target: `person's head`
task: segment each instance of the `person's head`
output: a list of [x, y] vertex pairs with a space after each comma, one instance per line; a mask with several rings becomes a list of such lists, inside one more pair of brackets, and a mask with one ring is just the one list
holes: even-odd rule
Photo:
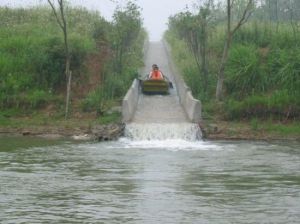
[[152, 67], [153, 70], [158, 70], [159, 69], [157, 64], [153, 64]]

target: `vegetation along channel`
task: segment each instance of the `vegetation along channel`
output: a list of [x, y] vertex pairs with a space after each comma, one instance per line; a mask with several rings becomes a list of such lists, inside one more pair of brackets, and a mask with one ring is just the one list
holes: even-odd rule
[[[0, 6], [0, 223], [230, 223], [298, 223], [300, 219], [300, 103], [300, 0], [240, 0], [164, 1], [165, 6], [155, 1], [138, 0], [132, 1], [106, 1], [114, 7], [103, 10], [105, 2], [54, 0], [44, 0], [34, 3], [28, 0], [18, 2], [2, 0]], [[160, 32], [161, 24], [166, 25], [158, 39], [153, 37]], [[166, 17], [153, 18], [153, 11]], [[151, 79], [154, 73], [159, 80]], [[148, 24], [155, 24], [155, 30]]]

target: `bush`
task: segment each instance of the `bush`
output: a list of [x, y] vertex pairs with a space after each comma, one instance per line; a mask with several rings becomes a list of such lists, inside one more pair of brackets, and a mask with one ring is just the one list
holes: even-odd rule
[[300, 94], [300, 50], [297, 48], [292, 51], [288, 49], [275, 49], [271, 51], [268, 59], [268, 63], [269, 69], [271, 74], [273, 74], [270, 78], [272, 85], [272, 89], [278, 89], [283, 88], [287, 90], [293, 94]]
[[101, 124], [108, 124], [113, 123], [120, 122], [121, 114], [119, 112], [115, 112], [110, 114], [105, 114], [105, 115], [98, 118], [98, 122]]
[[240, 99], [250, 94], [262, 92], [266, 87], [267, 80], [263, 73], [261, 69], [260, 62], [260, 57], [257, 50], [255, 46], [251, 45], [247, 46], [240, 45], [236, 45], [232, 47], [230, 53], [228, 63], [226, 67], [226, 81], [225, 79], [226, 90], [228, 94], [236, 98]]
[[56, 89], [64, 83], [66, 79], [64, 74], [65, 64], [65, 53], [63, 41], [62, 39], [56, 36], [52, 36], [44, 40], [43, 47], [39, 50], [44, 53], [42, 57], [34, 57], [33, 61], [36, 67], [35, 80], [36, 84], [48, 89]]
[[269, 45], [271, 41], [272, 29], [269, 24], [259, 22], [255, 20], [253, 21], [248, 23], [241, 27], [234, 37], [234, 42], [239, 43], [245, 45], [251, 44], [255, 45], [259, 47], [264, 47], [262, 48], [269, 46]]
[[256, 117], [265, 118], [273, 116], [277, 117], [278, 119], [299, 118], [300, 114], [300, 103], [297, 97], [289, 94], [287, 91], [283, 90], [284, 91], [277, 91], [270, 96], [266, 95], [254, 95], [247, 97], [242, 101], [238, 101], [231, 98], [226, 103], [225, 107], [226, 113], [226, 117], [229, 119], [248, 119], [252, 117]]
[[[43, 105], [48, 98], [48, 90], [60, 90], [60, 87], [65, 84], [66, 78], [64, 73], [65, 67], [65, 53], [64, 44], [61, 32], [51, 12], [51, 8], [45, 8], [41, 7], [28, 9], [13, 9], [0, 7], [0, 12], [7, 16], [0, 15], [3, 19], [0, 23], [1, 28], [0, 31], [0, 81], [0, 96], [0, 104], [1, 108], [21, 107], [28, 108], [35, 108]], [[94, 50], [94, 42], [90, 28], [85, 28], [84, 24], [81, 24], [79, 30], [76, 22], [73, 27], [69, 27], [70, 46], [72, 61], [71, 68], [74, 73], [80, 73], [86, 54]], [[82, 10], [74, 11], [85, 14], [88, 17], [93, 17], [96, 21], [100, 15], [89, 14], [87, 11]], [[80, 18], [79, 14], [73, 17]], [[76, 34], [72, 31], [76, 29]]]
[[101, 87], [89, 93], [87, 97], [83, 100], [81, 105], [82, 109], [84, 112], [88, 112], [97, 111], [97, 114], [103, 114], [106, 108], [105, 107], [105, 97], [103, 89]]
[[30, 108], [34, 109], [43, 106], [51, 100], [51, 95], [43, 90], [35, 90], [27, 94], [26, 99], [26, 100], [30, 106]]
[[53, 96], [49, 93], [48, 93], [43, 90], [41, 90], [35, 89], [35, 90], [19, 93], [18, 92], [9, 94], [0, 94], [0, 108], [5, 109], [10, 108], [25, 109], [23, 110], [31, 109], [35, 109], [39, 108], [49, 102], [53, 99]]
[[[215, 76], [209, 73], [208, 84], [208, 88], [206, 93], [203, 88], [204, 84], [203, 75], [199, 74], [199, 70], [197, 69], [195, 61], [191, 54], [187, 48], [185, 43], [181, 40], [177, 39], [172, 33], [168, 32], [164, 35], [170, 45], [172, 50], [172, 53], [174, 57], [176, 65], [177, 65], [181, 72], [180, 72], [183, 76], [185, 83], [190, 87], [194, 97], [202, 100], [203, 101], [207, 101], [211, 98], [211, 94], [215, 93]], [[210, 60], [208, 66], [214, 66]]]

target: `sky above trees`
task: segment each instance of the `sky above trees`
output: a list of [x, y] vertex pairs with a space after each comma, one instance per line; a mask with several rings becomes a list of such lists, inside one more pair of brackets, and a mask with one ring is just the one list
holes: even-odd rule
[[[193, 3], [194, 3], [200, 0], [136, 0], [136, 4], [142, 8], [142, 16], [144, 19], [144, 26], [147, 30], [152, 41], [160, 40], [164, 32], [167, 28], [168, 17], [177, 13], [185, 9], [187, 5], [191, 7]], [[71, 4], [75, 6], [83, 6], [89, 9], [94, 10], [100, 11], [101, 15], [110, 20], [118, 1], [121, 6], [125, 6], [127, 1], [125, 0], [70, 0]], [[0, 5], [2, 6], [6, 5], [11, 6], [19, 6], [23, 7], [41, 4], [45, 4], [48, 2], [45, 0], [0, 0]]]

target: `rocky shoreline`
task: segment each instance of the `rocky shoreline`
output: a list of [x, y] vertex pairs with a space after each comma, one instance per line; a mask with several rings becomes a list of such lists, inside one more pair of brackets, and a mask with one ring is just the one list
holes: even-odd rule
[[[0, 135], [19, 136], [31, 136], [52, 139], [68, 138], [70, 139], [84, 141], [111, 141], [116, 140], [123, 136], [124, 136], [125, 124], [123, 123], [113, 123], [115, 124], [101, 125], [97, 125], [90, 127], [70, 127], [48, 126], [35, 126], [23, 128], [4, 127], [0, 127]], [[237, 140], [260, 141], [271, 141], [275, 140], [286, 141], [300, 141], [300, 135], [282, 136], [278, 134], [270, 133], [265, 132], [261, 130], [252, 130], [248, 127], [234, 127], [229, 123], [224, 124], [210, 124], [200, 125], [203, 135], [203, 140]]]
[[100, 125], [96, 125], [92, 127], [78, 127], [74, 128], [66, 127], [41, 126], [34, 127], [18, 128], [10, 128], [12, 127], [6, 128], [0, 127], [0, 135], [30, 136], [47, 138], [51, 139], [68, 138], [75, 140], [79, 140], [102, 141], [109, 141], [116, 140], [121, 137], [124, 133], [125, 123], [118, 123], [116, 124]]

